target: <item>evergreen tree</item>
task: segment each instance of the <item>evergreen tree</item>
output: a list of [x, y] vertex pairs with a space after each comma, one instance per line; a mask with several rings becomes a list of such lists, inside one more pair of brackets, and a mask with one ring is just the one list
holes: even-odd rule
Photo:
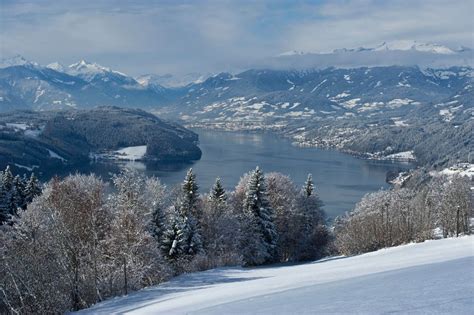
[[222, 185], [221, 182], [220, 178], [217, 178], [214, 185], [211, 190], [210, 195], [209, 193], [209, 198], [211, 202], [215, 202], [217, 203], [224, 202], [228, 199], [227, 198], [225, 190]]
[[165, 227], [164, 223], [165, 221], [165, 216], [160, 205], [155, 205], [155, 206], [152, 213], [151, 224], [151, 232], [154, 238], [158, 241], [162, 239], [163, 234]]
[[187, 173], [184, 182], [181, 187], [181, 191], [176, 204], [173, 209], [168, 227], [164, 232], [162, 240], [162, 248], [165, 254], [169, 258], [177, 259], [181, 254], [190, 258], [202, 251], [202, 243], [198, 218], [201, 216], [200, 211], [198, 188], [195, 175], [191, 168]]
[[25, 187], [24, 196], [26, 205], [27, 204], [31, 202], [35, 197], [40, 195], [41, 193], [41, 188], [38, 180], [34, 173], [32, 173], [30, 177], [26, 183]]
[[11, 171], [9, 166], [7, 166], [4, 172], [1, 173], [0, 190], [0, 225], [10, 220], [11, 216], [16, 215], [18, 207], [23, 206], [23, 184], [19, 176], [14, 177]]
[[198, 200], [199, 196], [198, 191], [198, 186], [196, 182], [196, 176], [193, 172], [191, 167], [188, 171], [184, 181], [182, 185], [182, 189], [180, 210], [187, 216], [191, 214], [199, 218], [198, 211]]
[[[19, 175], [16, 175], [13, 180], [12, 197], [13, 203], [15, 207], [15, 209], [19, 208], [24, 209], [26, 209], [26, 205], [25, 192], [26, 184]], [[16, 210], [15, 213], [16, 215]]]
[[186, 217], [180, 209], [174, 207], [174, 211], [172, 214], [168, 227], [164, 230], [161, 244], [161, 248], [165, 257], [173, 260], [190, 258], [202, 251], [202, 244], [201, 237], [197, 228], [197, 223], [193, 217]]
[[13, 180], [14, 178], [9, 165], [8, 165], [2, 175], [3, 184], [6, 189], [9, 190], [13, 185]]
[[[7, 205], [7, 195], [8, 197], [7, 191], [4, 186], [2, 176], [0, 176], [0, 225], [4, 224], [9, 218], [9, 213], [10, 213], [9, 209]], [[1, 171], [0, 175], [3, 175]]]
[[161, 243], [161, 248], [165, 257], [172, 259], [176, 258], [179, 255], [184, 252], [185, 224], [182, 217], [178, 215], [174, 215], [171, 219], [168, 228], [164, 230]]
[[245, 264], [250, 265], [273, 262], [276, 258], [277, 246], [277, 235], [276, 228], [274, 224], [274, 212], [269, 203], [266, 195], [265, 180], [263, 172], [257, 167], [250, 177], [246, 190], [246, 194], [244, 202], [244, 213], [246, 217], [246, 235], [244, 237], [244, 252], [244, 260]]
[[308, 174], [307, 179], [304, 185], [304, 187], [303, 189], [306, 196], [306, 197], [310, 197], [313, 193], [314, 187], [313, 179], [312, 178], [312, 174]]
[[322, 208], [323, 204], [316, 193], [314, 191], [314, 186], [311, 174], [309, 174], [300, 194], [296, 197], [294, 210], [296, 214], [297, 226], [298, 226], [295, 239], [297, 240], [294, 246], [293, 260], [309, 260], [316, 259], [322, 256], [329, 240], [329, 232], [325, 224], [325, 213]]

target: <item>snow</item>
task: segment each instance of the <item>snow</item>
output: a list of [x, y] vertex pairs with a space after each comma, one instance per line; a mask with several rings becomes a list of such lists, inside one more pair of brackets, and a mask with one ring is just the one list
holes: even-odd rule
[[362, 99], [358, 98], [354, 98], [356, 99], [351, 99], [346, 101], [339, 105], [341, 105], [345, 107], [345, 108], [349, 108], [350, 109], [357, 106], [359, 101]]
[[13, 66], [38, 66], [38, 64], [34, 62], [29, 61], [20, 55], [16, 55], [8, 58], [4, 58], [0, 59], [0, 68], [5, 68]]
[[116, 159], [133, 161], [143, 159], [146, 153], [147, 147], [146, 145], [142, 145], [140, 146], [132, 146], [123, 148], [116, 151], [115, 152]]
[[73, 75], [77, 75], [81, 74], [86, 76], [89, 79], [93, 78], [97, 74], [113, 73], [121, 76], [126, 77], [127, 75], [118, 71], [113, 70], [107, 67], [102, 66], [96, 63], [90, 63], [84, 60], [79, 61], [79, 62], [72, 64], [67, 67], [67, 73]]
[[61, 63], [57, 62], [53, 62], [53, 63], [48, 64], [46, 67], [53, 70], [60, 72], [64, 72], [65, 68], [64, 67]]
[[403, 120], [399, 117], [392, 117], [391, 119], [393, 122], [395, 126], [400, 127], [406, 127], [410, 125], [408, 124], [407, 124], [405, 120]]
[[388, 155], [383, 159], [389, 160], [408, 161], [412, 161], [416, 160], [415, 156], [413, 151], [406, 151], [402, 152], [396, 153]]
[[32, 171], [36, 168], [40, 167], [36, 165], [31, 166], [31, 167], [15, 163], [14, 164], [15, 166], [19, 168], [25, 169], [31, 172]]
[[112, 299], [80, 312], [84, 314], [245, 314], [253, 313], [270, 314], [304, 313], [313, 314], [342, 313], [436, 313], [469, 314], [474, 306], [474, 275], [472, 268], [474, 261], [474, 235], [459, 238], [445, 239], [384, 249], [379, 251], [352, 257], [335, 257], [311, 263], [296, 265], [279, 265], [255, 268], [220, 268], [179, 276], [164, 284], [139, 291], [126, 296]]
[[49, 149], [48, 150], [50, 158], [59, 159], [64, 162], [65, 161], [67, 160], [65, 159], [55, 152]]
[[350, 94], [345, 92], [339, 94], [335, 96], [334, 95], [334, 99], [344, 98], [350, 96]]
[[372, 50], [377, 51], [388, 51], [399, 50], [403, 51], [412, 50], [422, 52], [426, 52], [440, 54], [453, 54], [456, 52], [451, 49], [447, 47], [438, 44], [430, 43], [424, 43], [413, 40], [397, 40], [393, 41], [384, 42]]
[[291, 50], [293, 51], [288, 51], [278, 54], [276, 57], [292, 56], [297, 55], [304, 55], [305, 53], [301, 51]]
[[328, 80], [326, 79], [325, 79], [322, 81], [312, 89], [310, 93], [313, 93], [315, 91], [323, 84]]
[[7, 128], [8, 127], [11, 127], [16, 130], [27, 130], [28, 126], [27, 124], [23, 123], [6, 123]]
[[397, 99], [399, 98], [395, 99], [394, 99], [388, 102], [388, 106], [392, 108], [399, 108], [399, 107], [411, 104], [415, 104], [416, 103], [412, 100], [407, 98], [401, 99]]
[[[446, 168], [439, 172], [439, 174], [448, 176], [452, 176], [457, 175], [463, 177], [465, 177], [474, 178], [474, 164], [466, 163], [460, 163], [458, 164], [448, 168]], [[432, 173], [432, 175], [436, 175], [438, 174]]]

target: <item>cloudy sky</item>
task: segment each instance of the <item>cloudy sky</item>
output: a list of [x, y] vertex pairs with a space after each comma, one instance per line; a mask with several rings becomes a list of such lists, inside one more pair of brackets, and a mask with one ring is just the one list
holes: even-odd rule
[[45, 64], [55, 61], [67, 64], [83, 59], [99, 63], [133, 75], [148, 73], [163, 73], [213, 72], [243, 68], [263, 58], [291, 50], [308, 51], [325, 51], [344, 47], [349, 48], [374, 45], [389, 40], [410, 39], [443, 44], [453, 47], [463, 46], [474, 47], [474, 0], [395, 0], [377, 1], [373, 0], [289, 1], [214, 1], [92, 0], [29, 0], [0, 0], [0, 51], [3, 57], [20, 54], [26, 58]]

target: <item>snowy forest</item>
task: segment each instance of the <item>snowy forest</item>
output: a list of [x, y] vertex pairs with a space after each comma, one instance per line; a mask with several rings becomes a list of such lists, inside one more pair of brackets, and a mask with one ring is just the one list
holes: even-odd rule
[[181, 185], [169, 188], [153, 177], [147, 177], [131, 170], [124, 170], [109, 183], [94, 175], [71, 175], [62, 179], [56, 177], [41, 186], [34, 175], [27, 177], [14, 176], [8, 168], [0, 174], [0, 313], [22, 314], [37, 313], [60, 313], [86, 308], [102, 300], [163, 282], [176, 275], [223, 266], [240, 265], [249, 267], [273, 263], [283, 263], [315, 260], [326, 256], [351, 255], [406, 243], [440, 237], [456, 236], [470, 233], [469, 219], [473, 214], [473, 202], [469, 179], [459, 177], [437, 178], [416, 189], [394, 188], [365, 195], [352, 212], [336, 219], [330, 227], [310, 173], [303, 187], [297, 187], [288, 176], [278, 173], [264, 173], [258, 167], [243, 176], [233, 191], [226, 191], [219, 177], [209, 192], [200, 192], [196, 174], [190, 169]]

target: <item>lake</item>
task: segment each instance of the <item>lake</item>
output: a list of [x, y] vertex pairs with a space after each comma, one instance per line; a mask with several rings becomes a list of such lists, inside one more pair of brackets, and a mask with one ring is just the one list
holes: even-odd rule
[[[290, 176], [295, 183], [299, 186], [303, 185], [308, 173], [312, 173], [317, 193], [324, 202], [327, 215], [332, 218], [353, 208], [363, 195], [389, 186], [385, 181], [387, 172], [408, 169], [411, 164], [386, 161], [366, 160], [336, 151], [294, 146], [289, 140], [270, 134], [263, 134], [228, 132], [201, 130], [195, 130], [199, 135], [202, 154], [201, 160], [191, 163], [146, 164], [141, 162], [128, 162], [121, 165], [137, 169], [151, 175], [159, 177], [164, 184], [171, 186], [182, 182], [188, 169], [192, 167], [196, 174], [201, 193], [208, 192], [216, 177], [220, 177], [226, 189], [233, 189], [243, 174], [253, 169], [258, 165], [264, 172], [279, 172]], [[116, 164], [110, 163], [92, 163], [78, 170], [85, 173], [94, 172], [106, 178], [118, 171]]]

